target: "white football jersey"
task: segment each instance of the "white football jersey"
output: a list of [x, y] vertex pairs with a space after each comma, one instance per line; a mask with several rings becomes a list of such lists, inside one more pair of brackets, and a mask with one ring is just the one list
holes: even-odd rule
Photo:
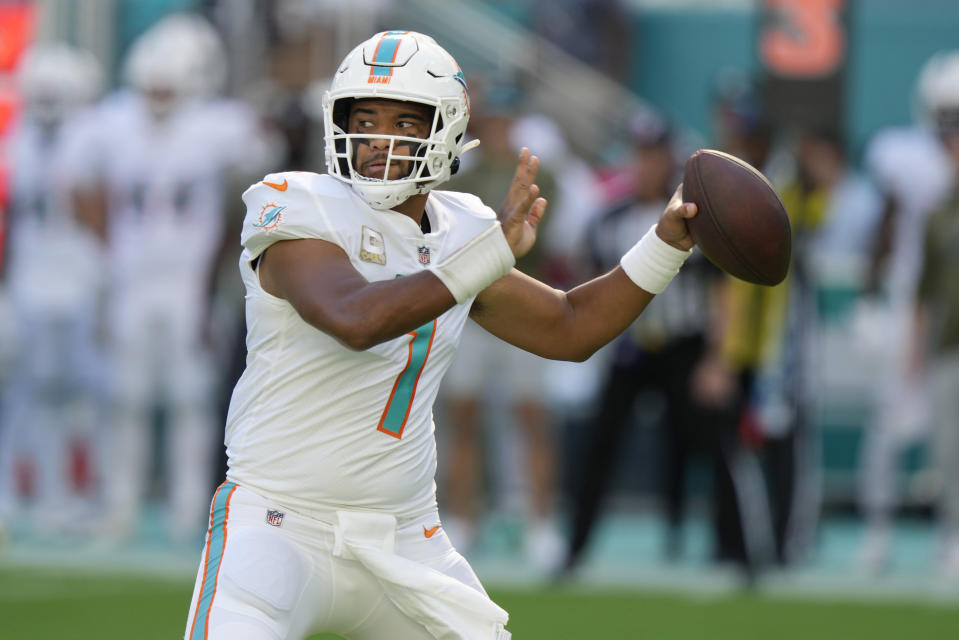
[[223, 234], [225, 178], [233, 172], [249, 169], [247, 163], [262, 162], [266, 149], [254, 112], [243, 104], [226, 100], [187, 103], [159, 122], [151, 114], [146, 100], [136, 92], [122, 91], [107, 99], [99, 110], [101, 123], [96, 150], [98, 168], [107, 184], [110, 203], [109, 236], [114, 283], [118, 290], [164, 287], [182, 292], [203, 285]]
[[103, 260], [100, 242], [77, 221], [72, 199], [74, 187], [80, 182], [82, 171], [77, 153], [79, 134], [86, 121], [86, 114], [80, 113], [65, 121], [54, 131], [46, 130], [27, 118], [19, 121], [9, 136], [5, 149], [10, 167], [10, 281], [15, 299], [35, 307], [64, 311], [88, 305], [101, 283]]
[[243, 226], [240, 268], [246, 288], [247, 366], [234, 391], [227, 420], [226, 441], [229, 464], [228, 478], [298, 511], [350, 507], [413, 516], [435, 509], [436, 451], [432, 410], [442, 376], [451, 362], [472, 301], [458, 305], [417, 330], [364, 351], [353, 351], [302, 319], [288, 302], [264, 292], [252, 263], [274, 241], [313, 237], [339, 245], [359, 272], [370, 281], [388, 280], [416, 273], [440, 261], [495, 222], [496, 214], [473, 195], [440, 191], [431, 191], [426, 209], [431, 231], [427, 234], [406, 214], [371, 209], [350, 187], [326, 175], [292, 172], [271, 174], [243, 194], [248, 212]]

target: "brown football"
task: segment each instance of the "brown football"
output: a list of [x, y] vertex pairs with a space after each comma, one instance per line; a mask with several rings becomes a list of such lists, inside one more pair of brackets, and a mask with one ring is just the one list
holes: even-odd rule
[[687, 221], [690, 233], [701, 251], [717, 266], [737, 278], [754, 283], [772, 286], [783, 281], [790, 265], [791, 245], [791, 227], [786, 209], [773, 187], [762, 173], [747, 163], [727, 153], [708, 149], [700, 149], [691, 155], [686, 162], [683, 186], [683, 200], [697, 204], [698, 214]]

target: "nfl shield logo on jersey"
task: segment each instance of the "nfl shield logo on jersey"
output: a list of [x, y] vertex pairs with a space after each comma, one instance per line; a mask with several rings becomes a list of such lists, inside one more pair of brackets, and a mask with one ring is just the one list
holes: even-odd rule
[[272, 526], [279, 527], [282, 523], [284, 517], [284, 513], [277, 511], [271, 510], [267, 510], [266, 517], [266, 522]]
[[418, 248], [418, 254], [419, 262], [425, 265], [430, 264], [430, 248], [426, 246], [422, 246]]

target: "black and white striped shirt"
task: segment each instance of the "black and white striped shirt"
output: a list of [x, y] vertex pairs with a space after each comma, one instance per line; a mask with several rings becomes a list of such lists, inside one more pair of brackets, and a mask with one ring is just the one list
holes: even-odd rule
[[[664, 292], [657, 295], [626, 333], [643, 349], [656, 350], [672, 340], [702, 335], [706, 332], [710, 319], [709, 305], [711, 289], [722, 273], [696, 250]], [[597, 272], [605, 272], [617, 266], [621, 257], [659, 218], [667, 203], [666, 199], [642, 202], [631, 199], [614, 206], [597, 217], [589, 229], [587, 239], [590, 259]]]

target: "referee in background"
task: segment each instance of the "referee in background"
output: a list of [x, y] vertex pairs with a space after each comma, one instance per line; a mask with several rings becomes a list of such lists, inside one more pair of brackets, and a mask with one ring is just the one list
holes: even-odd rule
[[[586, 423], [582, 473], [573, 496], [570, 539], [563, 573], [571, 573], [579, 564], [620, 464], [620, 454], [633, 421], [636, 399], [650, 392], [659, 394], [662, 401], [659, 447], [660, 494], [668, 526], [664, 549], [665, 559], [676, 560], [682, 553], [681, 527], [686, 505], [686, 476], [694, 453], [703, 452], [712, 464], [714, 501], [711, 517], [715, 534], [714, 558], [739, 565], [751, 574], [756, 558], [751, 558], [744, 540], [744, 520], [754, 514], [743, 514], [739, 506], [745, 499], [743, 488], [733, 481], [730, 464], [739, 464], [742, 452], [731, 448], [721, 426], [735, 423], [736, 403], [729, 390], [709, 389], [709, 370], [719, 359], [722, 328], [716, 324], [717, 308], [725, 276], [698, 252], [691, 257], [667, 289], [656, 297], [636, 322], [613, 343], [607, 373], [597, 399], [595, 415]], [[678, 183], [681, 170], [669, 125], [657, 114], [643, 110], [630, 120], [629, 132], [633, 153], [633, 192], [596, 218], [588, 234], [590, 259], [597, 274], [615, 267], [631, 237], [653, 224]], [[768, 522], [768, 513], [759, 517]]]

